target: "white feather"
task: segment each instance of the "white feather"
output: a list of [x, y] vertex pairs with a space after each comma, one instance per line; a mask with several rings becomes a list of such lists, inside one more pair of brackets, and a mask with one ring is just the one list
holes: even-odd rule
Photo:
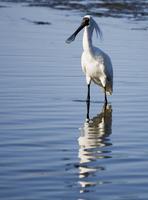
[[[107, 103], [107, 99], [106, 94], [107, 94], [111, 95], [113, 91], [113, 70], [111, 60], [109, 56], [104, 52], [100, 49], [94, 46], [93, 47], [92, 40], [93, 32], [95, 29], [97, 37], [99, 35], [101, 39], [102, 37], [102, 32], [95, 20], [94, 20], [91, 16], [87, 15], [83, 17], [82, 23], [79, 27], [65, 42], [69, 43], [75, 40], [76, 35], [84, 28], [83, 41], [83, 51], [82, 55], [81, 60], [82, 69], [86, 76], [86, 81], [89, 86], [91, 82], [92, 81], [103, 89], [105, 96], [105, 103]], [[89, 102], [90, 98], [90, 87], [88, 87], [88, 94], [87, 99]]]
[[[91, 81], [103, 88], [103, 90], [106, 89], [107, 94], [109, 94], [111, 95], [113, 91], [113, 72], [111, 60], [109, 56], [100, 49], [92, 45], [92, 35], [95, 28], [96, 34], [99, 34], [100, 37], [102, 37], [102, 33], [99, 27], [92, 17], [89, 16], [90, 22], [90, 25], [85, 27], [83, 37], [83, 51], [81, 59], [81, 63], [84, 74], [85, 72], [87, 84], [90, 84]], [[89, 17], [88, 16], [84, 16], [87, 17]]]

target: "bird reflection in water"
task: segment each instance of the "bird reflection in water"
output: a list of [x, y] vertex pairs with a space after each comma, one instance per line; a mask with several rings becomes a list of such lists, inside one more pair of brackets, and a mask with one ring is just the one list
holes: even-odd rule
[[102, 159], [111, 158], [111, 152], [108, 147], [108, 146], [112, 145], [110, 141], [109, 136], [111, 134], [112, 130], [112, 106], [108, 104], [103, 106], [101, 113], [91, 119], [89, 119], [89, 106], [91, 106], [87, 104], [87, 119], [83, 126], [80, 130], [82, 131], [78, 140], [79, 146], [79, 157], [80, 161], [79, 166], [79, 183], [81, 187], [80, 193], [88, 191], [88, 186], [93, 186], [99, 184], [103, 184], [106, 182], [99, 180], [97, 179], [99, 178], [95, 178], [97, 175], [99, 171], [105, 170], [105, 168], [102, 163], [101, 166], [99, 162], [101, 158]]

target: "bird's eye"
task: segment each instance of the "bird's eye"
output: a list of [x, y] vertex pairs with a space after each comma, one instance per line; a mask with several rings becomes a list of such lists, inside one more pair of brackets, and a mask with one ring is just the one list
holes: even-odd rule
[[84, 20], [85, 24], [88, 25], [89, 25], [89, 18], [85, 17]]

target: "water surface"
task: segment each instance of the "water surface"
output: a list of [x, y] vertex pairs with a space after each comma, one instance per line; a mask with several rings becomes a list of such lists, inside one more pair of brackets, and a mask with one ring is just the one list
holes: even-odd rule
[[[81, 19], [79, 12], [58, 11], [48, 8], [28, 7], [21, 4], [1, 3], [0, 14], [0, 127], [0, 198], [4, 200], [39, 200], [44, 199], [63, 200], [67, 199], [76, 200], [100, 200], [104, 199], [111, 200], [148, 200], [148, 131], [148, 81], [147, 77], [148, 49], [148, 32], [141, 27], [146, 27], [146, 22], [130, 21], [124, 18], [120, 19], [109, 17], [95, 18], [104, 32], [104, 40], [101, 42], [95, 38], [94, 43], [111, 56], [114, 68], [114, 94], [109, 99], [109, 105], [104, 110], [102, 91], [96, 86], [92, 85], [91, 89], [90, 122], [86, 123], [86, 105], [85, 101], [87, 89], [84, 77], [81, 70], [80, 63], [82, 32], [77, 38], [75, 42], [70, 45], [65, 44], [65, 40], [79, 24]], [[36, 23], [41, 22], [49, 22], [44, 24]]]

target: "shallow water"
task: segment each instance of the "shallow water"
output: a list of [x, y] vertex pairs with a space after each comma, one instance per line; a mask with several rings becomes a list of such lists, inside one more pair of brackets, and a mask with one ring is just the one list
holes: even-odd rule
[[106, 0], [78, 0], [2, 0], [0, 1], [9, 2], [17, 2], [26, 3], [27, 6], [48, 7], [55, 9], [73, 11], [77, 11], [88, 14], [97, 16], [102, 17], [106, 17], [125, 18], [137, 20], [148, 20], [148, 1], [146, 0], [118, 0], [111, 1], [111, 0], [106, 1]]
[[[84, 77], [81, 70], [80, 63], [82, 33], [78, 36], [76, 41], [70, 45], [65, 44], [65, 40], [79, 24], [81, 17], [78, 12], [72, 12], [70, 16], [68, 11], [58, 11], [47, 8], [26, 7], [22, 4], [0, 3], [6, 7], [0, 7], [0, 125], [0, 198], [4, 200], [29, 200], [46, 199], [63, 200], [67, 199], [88, 200], [100, 200], [104, 199], [111, 200], [144, 200], [148, 199], [148, 115], [148, 81], [147, 77], [148, 71], [147, 65], [148, 61], [148, 47], [147, 43], [148, 39], [147, 31], [142, 30], [146, 22], [129, 21], [125, 19], [101, 18], [96, 18], [105, 35], [102, 43], [95, 39], [96, 44], [111, 56], [114, 68], [114, 94], [109, 99], [109, 105], [105, 111], [103, 105], [103, 95], [96, 85], [91, 87], [90, 123], [86, 123], [86, 105], [85, 101], [87, 89]], [[39, 24], [32, 22], [49, 22], [49, 24]]]

